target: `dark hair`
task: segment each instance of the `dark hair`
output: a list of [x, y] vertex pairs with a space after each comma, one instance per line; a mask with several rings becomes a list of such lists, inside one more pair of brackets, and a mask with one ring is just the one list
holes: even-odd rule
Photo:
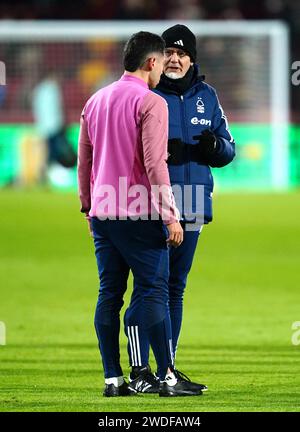
[[126, 71], [133, 72], [140, 68], [143, 64], [147, 58], [147, 55], [153, 52], [164, 54], [165, 44], [163, 39], [158, 35], [148, 32], [140, 31], [140, 32], [133, 34], [127, 42], [124, 48], [124, 53], [123, 64]]

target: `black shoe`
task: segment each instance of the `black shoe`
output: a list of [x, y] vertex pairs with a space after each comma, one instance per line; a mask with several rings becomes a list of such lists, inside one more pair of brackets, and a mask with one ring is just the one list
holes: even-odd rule
[[103, 394], [103, 396], [110, 397], [125, 396], [129, 396], [133, 394], [135, 394], [128, 388], [128, 384], [124, 381], [124, 383], [120, 386], [117, 387], [113, 384], [106, 384], [105, 387]]
[[159, 393], [159, 379], [152, 373], [149, 365], [142, 367], [133, 367], [129, 377], [129, 383], [128, 385], [129, 389], [136, 393]]
[[[202, 395], [202, 391], [200, 388], [196, 388], [194, 384], [194, 383], [191, 382], [183, 378], [179, 380], [177, 378], [177, 382], [174, 386], [168, 385], [168, 378], [166, 378], [166, 380], [160, 383], [159, 392], [159, 396], [161, 397], [165, 397], [188, 396], [197, 396]], [[175, 376], [175, 370], [173, 373], [174, 373]]]
[[190, 383], [191, 388], [193, 388], [196, 390], [207, 391], [208, 389], [207, 385], [195, 383], [190, 380], [185, 374], [175, 369], [174, 372], [175, 377], [176, 377], [179, 382], [186, 382]]

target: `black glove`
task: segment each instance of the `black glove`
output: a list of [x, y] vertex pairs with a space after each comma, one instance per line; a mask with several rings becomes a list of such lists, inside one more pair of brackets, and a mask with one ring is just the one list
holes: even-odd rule
[[168, 142], [168, 150], [169, 156], [167, 162], [172, 165], [179, 165], [183, 163], [184, 162], [185, 154], [185, 144], [179, 138], [175, 138], [173, 139], [169, 139]]
[[199, 142], [197, 145], [198, 149], [197, 150], [200, 160], [202, 158], [208, 158], [213, 155], [215, 154], [218, 149], [218, 145], [217, 138], [211, 129], [207, 129], [203, 131], [201, 135], [192, 136], [194, 140], [198, 140]]

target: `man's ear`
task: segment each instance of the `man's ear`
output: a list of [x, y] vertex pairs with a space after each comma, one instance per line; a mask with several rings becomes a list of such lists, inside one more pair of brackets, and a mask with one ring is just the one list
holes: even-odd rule
[[155, 65], [156, 59], [155, 57], [151, 57], [148, 59], [148, 63], [150, 71], [153, 70], [153, 69]]

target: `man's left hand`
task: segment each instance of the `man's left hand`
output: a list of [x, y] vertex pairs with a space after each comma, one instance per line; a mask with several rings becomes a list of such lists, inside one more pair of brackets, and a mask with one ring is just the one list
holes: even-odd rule
[[202, 133], [203, 134], [199, 135], [193, 136], [193, 139], [199, 141], [199, 148], [200, 152], [199, 153], [205, 156], [210, 156], [214, 154], [216, 152], [217, 148], [217, 138], [213, 131], [209, 129], [205, 129]]

